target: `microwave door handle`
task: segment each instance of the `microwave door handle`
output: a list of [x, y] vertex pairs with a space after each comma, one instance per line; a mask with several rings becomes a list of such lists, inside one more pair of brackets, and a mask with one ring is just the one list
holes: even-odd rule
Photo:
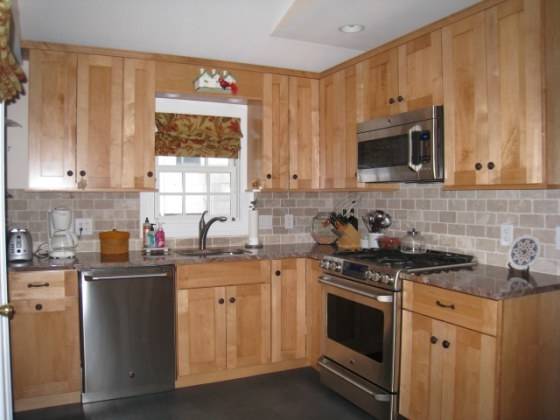
[[422, 167], [422, 163], [418, 164], [414, 164], [413, 159], [413, 133], [416, 132], [422, 131], [422, 127], [419, 125], [415, 125], [409, 129], [408, 134], [408, 164], [409, 168], [415, 172], [419, 172], [420, 171]]

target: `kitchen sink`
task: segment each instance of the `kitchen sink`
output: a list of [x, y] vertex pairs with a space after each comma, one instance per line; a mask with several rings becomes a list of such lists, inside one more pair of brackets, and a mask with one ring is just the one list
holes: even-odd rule
[[179, 249], [172, 251], [176, 254], [181, 256], [194, 257], [220, 256], [227, 256], [244, 255], [251, 254], [251, 251], [241, 248], [212, 248], [203, 250], [195, 249]]

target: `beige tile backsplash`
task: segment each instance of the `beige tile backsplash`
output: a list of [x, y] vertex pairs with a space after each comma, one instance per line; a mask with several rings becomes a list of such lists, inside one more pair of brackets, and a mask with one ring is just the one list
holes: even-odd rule
[[[555, 249], [555, 227], [560, 225], [560, 190], [496, 191], [445, 191], [440, 184], [405, 184], [396, 192], [340, 193], [312, 192], [258, 193], [257, 197], [260, 214], [272, 218], [272, 229], [261, 229], [261, 239], [267, 244], [311, 242], [310, 231], [312, 217], [319, 211], [330, 211], [342, 202], [353, 198], [358, 201], [357, 208], [360, 215], [371, 209], [383, 209], [393, 216], [393, 226], [387, 234], [402, 236], [408, 228], [414, 227], [425, 235], [430, 247], [474, 254], [480, 262], [495, 265], [506, 265], [508, 247], [502, 247], [499, 242], [500, 225], [506, 223], [514, 225], [514, 237], [528, 234], [538, 237], [542, 246], [541, 256], [532, 270], [560, 275], [560, 250]], [[11, 190], [7, 205], [8, 227], [17, 224], [27, 227], [31, 230], [35, 244], [47, 240], [47, 209], [59, 206], [69, 207], [75, 211], [75, 217], [85, 217], [94, 219], [94, 235], [81, 239], [80, 251], [95, 251], [99, 249], [97, 232], [114, 228], [131, 231], [131, 249], [140, 249], [139, 230], [139, 193], [45, 193]], [[242, 237], [208, 239], [213, 246], [242, 245], [246, 239]], [[170, 247], [195, 247], [195, 238], [169, 240]], [[294, 216], [294, 229], [284, 229], [284, 217], [287, 213]]]

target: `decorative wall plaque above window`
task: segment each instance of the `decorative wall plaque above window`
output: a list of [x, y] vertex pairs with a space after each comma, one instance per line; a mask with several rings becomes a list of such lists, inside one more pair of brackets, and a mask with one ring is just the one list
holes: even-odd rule
[[214, 69], [209, 71], [203, 68], [200, 68], [200, 74], [194, 81], [194, 87], [197, 92], [227, 93], [237, 94], [238, 90], [237, 82], [233, 75], [226, 70], [219, 72]]

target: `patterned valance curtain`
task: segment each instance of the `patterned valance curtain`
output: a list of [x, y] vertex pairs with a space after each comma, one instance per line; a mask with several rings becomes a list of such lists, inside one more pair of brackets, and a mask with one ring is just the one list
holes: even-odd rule
[[11, 4], [11, 0], [0, 0], [0, 101], [10, 101], [14, 99], [23, 91], [22, 84], [26, 79], [25, 75], [10, 49]]
[[156, 113], [155, 154], [161, 156], [206, 157], [237, 158], [240, 150], [240, 141], [243, 136], [240, 129], [240, 118], [167, 113]]

